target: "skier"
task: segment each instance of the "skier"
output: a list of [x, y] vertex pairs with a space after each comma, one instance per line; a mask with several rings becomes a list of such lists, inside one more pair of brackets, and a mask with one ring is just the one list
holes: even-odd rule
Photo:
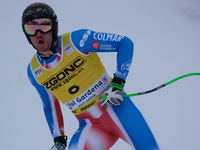
[[[25, 35], [31, 45], [37, 50], [27, 68], [27, 73], [31, 83], [35, 87], [39, 94], [43, 103], [43, 107], [46, 119], [54, 141], [54, 144], [51, 150], [65, 150], [67, 146], [67, 137], [64, 132], [63, 116], [61, 110], [59, 101], [68, 107], [79, 121], [79, 127], [73, 136], [69, 144], [68, 150], [107, 150], [113, 146], [120, 137], [134, 149], [141, 150], [159, 150], [158, 146], [152, 133], [140, 112], [129, 98], [123, 98], [124, 91], [123, 88], [131, 65], [133, 53], [133, 43], [128, 37], [115, 34], [98, 32], [87, 29], [83, 29], [63, 34], [58, 37], [58, 23], [57, 16], [52, 8], [48, 5], [44, 3], [33, 3], [24, 10], [22, 17], [22, 28]], [[96, 52], [117, 52], [117, 68], [112, 79], [107, 73]]]

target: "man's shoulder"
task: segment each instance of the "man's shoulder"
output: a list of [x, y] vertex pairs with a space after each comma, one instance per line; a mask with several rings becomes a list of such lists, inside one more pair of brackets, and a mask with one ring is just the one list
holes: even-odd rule
[[68, 36], [72, 34], [78, 35], [82, 35], [86, 33], [91, 32], [91, 30], [87, 29], [79, 29], [75, 30], [68, 32], [62, 34], [57, 37], [64, 36], [65, 34], [65, 36], [69, 35]]
[[34, 61], [35, 59], [36, 61], [36, 52], [32, 57], [30, 61], [27, 66], [27, 71], [31, 71], [31, 65]]

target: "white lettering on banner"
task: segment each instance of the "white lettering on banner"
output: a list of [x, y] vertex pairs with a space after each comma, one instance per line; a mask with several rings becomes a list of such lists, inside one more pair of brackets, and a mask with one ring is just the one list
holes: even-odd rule
[[86, 41], [91, 33], [91, 31], [89, 30], [85, 33], [84, 33], [83, 37], [80, 41], [79, 43], [80, 47], [83, 47]]
[[124, 38], [124, 36], [114, 34], [102, 33], [94, 33], [94, 38], [95, 40], [106, 41], [114, 41], [118, 42], [121, 41], [122, 38]]
[[99, 80], [90, 87], [90, 88], [74, 99], [67, 103], [64, 104], [71, 110], [73, 110], [85, 104], [90, 101], [94, 98], [106, 87], [107, 87], [110, 82], [110, 78], [106, 71], [104, 73]]
[[116, 50], [116, 48], [114, 47], [111, 46], [113, 45], [107, 45], [101, 44], [100, 46], [100, 50]]
[[25, 13], [24, 12], [24, 17], [28, 16], [32, 14], [38, 13], [42, 12], [40, 13], [47, 13], [49, 12], [45, 9], [39, 8], [35, 8], [31, 10], [30, 10]]

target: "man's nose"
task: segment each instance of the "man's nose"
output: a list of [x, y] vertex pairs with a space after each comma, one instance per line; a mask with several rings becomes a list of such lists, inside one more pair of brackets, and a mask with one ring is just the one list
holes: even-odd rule
[[42, 34], [40, 30], [37, 30], [39, 31], [35, 31], [37, 32], [36, 35], [37, 36], [41, 36]]

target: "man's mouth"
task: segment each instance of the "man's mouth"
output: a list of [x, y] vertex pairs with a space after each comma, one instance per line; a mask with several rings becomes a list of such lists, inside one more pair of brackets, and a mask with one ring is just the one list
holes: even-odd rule
[[43, 44], [44, 42], [44, 40], [39, 40], [39, 44]]

